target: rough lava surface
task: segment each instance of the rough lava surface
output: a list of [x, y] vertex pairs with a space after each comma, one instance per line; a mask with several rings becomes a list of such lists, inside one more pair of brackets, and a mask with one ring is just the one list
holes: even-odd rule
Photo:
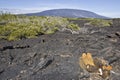
[[37, 38], [33, 39], [25, 39], [17, 41], [12, 41], [0, 40], [0, 80], [105, 80], [101, 78], [101, 77], [94, 74], [90, 74], [90, 76], [82, 75], [84, 74], [82, 69], [80, 68], [79, 63], [79, 58], [82, 54], [84, 52], [88, 52], [92, 53], [93, 57], [99, 57], [103, 58], [109, 62], [109, 64], [113, 66], [113, 70], [115, 73], [110, 75], [109, 80], [120, 80], [120, 28], [119, 26], [115, 27], [111, 26], [112, 27], [95, 28], [97, 27], [81, 27], [81, 31], [77, 34], [71, 34], [71, 32], [67, 31], [61, 32], [57, 32], [53, 34], [49, 35], [42, 35]]

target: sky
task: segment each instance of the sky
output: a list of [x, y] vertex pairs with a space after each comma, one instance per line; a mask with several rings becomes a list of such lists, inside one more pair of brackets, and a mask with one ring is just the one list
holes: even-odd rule
[[115, 18], [119, 17], [120, 19], [120, 0], [0, 0], [0, 8], [12, 9], [16, 9], [23, 10], [25, 13], [38, 12], [46, 10], [55, 9], [78, 9], [91, 11], [104, 16]]

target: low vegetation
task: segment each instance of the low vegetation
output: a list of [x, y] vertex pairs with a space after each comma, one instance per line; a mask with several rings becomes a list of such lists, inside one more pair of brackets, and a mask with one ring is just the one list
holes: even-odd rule
[[54, 33], [59, 30], [63, 28], [68, 28], [72, 30], [76, 30], [75, 31], [80, 29], [79, 26], [68, 21], [67, 18], [57, 17], [52, 17], [48, 16], [44, 17], [32, 16], [16, 15], [6, 14], [1, 14], [0, 17], [0, 39], [5, 39], [10, 41], [13, 40], [19, 40], [25, 38], [34, 38], [38, 36], [38, 35], [45, 34], [50, 34]]
[[108, 27], [112, 25], [113, 23], [111, 19], [105, 19], [91, 18], [69, 18], [69, 20], [74, 21], [84, 21], [86, 22], [82, 24], [87, 24], [88, 26], [101, 27]]
[[89, 23], [93, 26], [100, 27], [106, 27], [111, 26], [112, 22], [111, 20], [98, 19], [91, 19]]
[[78, 21], [76, 22], [83, 20], [81, 21], [85, 21], [85, 23], [81, 23], [88, 26], [103, 27], [110, 26], [112, 25], [112, 21], [109, 19], [107, 20], [103, 19], [87, 18], [68, 18], [56, 17], [44, 16], [46, 17], [42, 16], [41, 17], [35, 16], [30, 16], [20, 15], [4, 14], [0, 14], [0, 39], [5, 39], [10, 41], [13, 40], [18, 40], [26, 38], [34, 38], [40, 35], [45, 34], [52, 34], [56, 32], [57, 31], [62, 31], [66, 29], [72, 31], [79, 31], [80, 29], [80, 27], [79, 26], [82, 26], [80, 25], [78, 26], [78, 23], [75, 24], [75, 23], [71, 21]]

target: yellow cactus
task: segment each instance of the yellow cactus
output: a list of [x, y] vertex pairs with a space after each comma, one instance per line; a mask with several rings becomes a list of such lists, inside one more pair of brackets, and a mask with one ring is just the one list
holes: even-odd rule
[[108, 65], [107, 61], [103, 60], [105, 59], [97, 58], [98, 57], [94, 58], [92, 57], [91, 53], [83, 53], [81, 57], [79, 59], [79, 64], [82, 69], [87, 71], [91, 73], [91, 72], [95, 73], [99, 73], [99, 75], [103, 78], [107, 78], [110, 74], [110, 70], [112, 70], [112, 66]]
[[102, 66], [103, 70], [112, 70], [112, 66], [108, 65], [109, 66]]
[[84, 53], [82, 55], [82, 59], [84, 64], [87, 65], [95, 66], [93, 59], [91, 55], [91, 53], [86, 53], [88, 54]]

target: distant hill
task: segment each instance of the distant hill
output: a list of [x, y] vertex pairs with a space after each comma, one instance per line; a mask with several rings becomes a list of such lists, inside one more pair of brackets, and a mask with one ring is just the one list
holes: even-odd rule
[[33, 16], [58, 16], [63, 17], [76, 18], [105, 18], [105, 19], [109, 17], [102, 16], [90, 11], [83, 10], [73, 9], [51, 9], [53, 10], [48, 10], [40, 12], [34, 13], [29, 13], [24, 15]]

